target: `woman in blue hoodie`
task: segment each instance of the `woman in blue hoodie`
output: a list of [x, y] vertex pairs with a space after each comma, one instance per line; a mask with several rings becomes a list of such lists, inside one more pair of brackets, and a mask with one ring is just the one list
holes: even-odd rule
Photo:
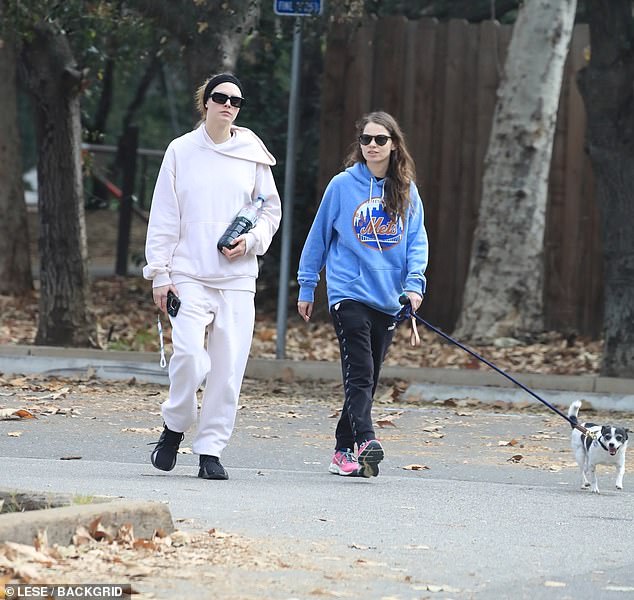
[[[422, 202], [414, 182], [414, 163], [407, 149], [402, 131], [394, 118], [386, 112], [373, 112], [364, 116], [357, 125], [358, 138], [345, 162], [347, 168], [332, 179], [328, 185], [303, 248], [298, 271], [299, 294], [297, 311], [307, 323], [312, 315], [315, 289], [325, 265], [329, 308], [339, 341], [344, 385], [344, 405], [337, 425], [335, 452], [328, 470], [333, 474], [370, 477], [378, 475], [384, 451], [372, 425], [371, 409], [381, 367], [395, 330], [395, 316], [401, 308], [399, 297], [404, 293], [408, 296], [414, 311], [420, 306], [426, 288], [425, 271], [428, 259], [428, 245]], [[356, 443], [358, 455], [353, 454]]]

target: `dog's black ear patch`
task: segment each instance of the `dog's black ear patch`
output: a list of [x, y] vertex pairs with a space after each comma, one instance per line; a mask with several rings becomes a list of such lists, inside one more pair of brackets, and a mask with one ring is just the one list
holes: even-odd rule
[[627, 428], [617, 427], [619, 428], [615, 428], [615, 434], [617, 435], [621, 435], [624, 441], [628, 440], [628, 434], [629, 430]]

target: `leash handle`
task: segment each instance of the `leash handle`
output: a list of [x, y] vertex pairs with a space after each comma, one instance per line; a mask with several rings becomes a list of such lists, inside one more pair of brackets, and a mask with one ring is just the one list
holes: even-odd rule
[[411, 317], [411, 326], [410, 345], [413, 347], [419, 346], [421, 342], [420, 343], [420, 338], [417, 327], [417, 323], [415, 317]]
[[159, 364], [161, 368], [165, 368], [167, 364], [165, 354], [164, 341], [163, 330], [160, 315], [157, 315], [157, 327], [159, 336], [160, 350], [160, 359]]
[[594, 441], [598, 441], [598, 437], [595, 432], [592, 431], [588, 429], [582, 425], [578, 423], [573, 424], [569, 419], [568, 419], [572, 426], [572, 427], [576, 429]]
[[563, 418], [574, 428], [585, 434], [593, 440], [597, 439], [596, 434], [573, 420], [564, 413], [544, 399], [535, 392], [479, 354], [434, 326], [418, 315], [416, 312], [412, 311], [411, 302], [409, 298], [406, 294], [402, 294], [399, 298], [399, 302], [403, 307], [396, 317], [397, 324], [407, 319], [417, 320], [432, 331], [463, 350], [481, 362], [482, 362], [529, 394]]

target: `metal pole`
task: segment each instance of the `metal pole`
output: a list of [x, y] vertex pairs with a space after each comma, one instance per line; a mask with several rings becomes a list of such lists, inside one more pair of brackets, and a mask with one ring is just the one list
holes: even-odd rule
[[281, 248], [279, 288], [278, 292], [276, 358], [281, 359], [285, 358], [288, 305], [290, 257], [291, 251], [294, 195], [295, 191], [295, 172], [296, 142], [298, 119], [298, 107], [300, 79], [302, 23], [301, 17], [295, 17], [291, 71], [291, 83], [289, 101], [286, 156]]
[[128, 262], [130, 231], [133, 206], [133, 199], [135, 184], [138, 141], [138, 126], [128, 125], [123, 133], [121, 141], [121, 165], [123, 170], [122, 185], [122, 195], [119, 208], [119, 222], [117, 248], [117, 254], [115, 268], [116, 275], [127, 276], [128, 272]]

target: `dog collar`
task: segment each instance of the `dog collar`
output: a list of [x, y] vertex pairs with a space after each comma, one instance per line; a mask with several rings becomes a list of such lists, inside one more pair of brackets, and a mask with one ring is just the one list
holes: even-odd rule
[[[600, 436], [596, 441], [598, 442], [605, 451], [609, 453], [609, 450], [602, 441]], [[621, 446], [619, 446], [616, 451], [617, 452], [620, 450]]]

